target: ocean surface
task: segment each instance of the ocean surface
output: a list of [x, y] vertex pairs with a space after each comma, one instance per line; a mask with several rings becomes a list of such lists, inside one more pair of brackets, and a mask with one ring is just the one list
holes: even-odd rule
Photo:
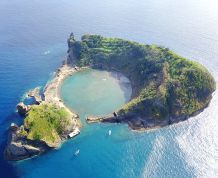
[[[14, 163], [5, 161], [3, 155], [7, 137], [7, 129], [11, 122], [22, 123], [22, 118], [17, 115], [15, 111], [16, 104], [20, 101], [29, 89], [39, 86], [43, 87], [52, 77], [55, 71], [65, 57], [67, 49], [67, 38], [72, 31], [78, 40], [82, 34], [89, 33], [98, 34], [110, 37], [117, 37], [150, 44], [156, 44], [170, 48], [180, 55], [199, 62], [207, 67], [218, 83], [218, 0], [212, 0], [124, 0], [29, 0], [0, 0], [0, 178], [14, 178], [18, 177], [29, 178], [60, 178], [64, 177], [113, 178], [176, 177], [218, 177], [218, 91], [215, 92], [209, 107], [200, 114], [184, 122], [157, 130], [142, 133], [132, 132], [126, 125], [106, 124], [84, 125], [81, 135], [76, 138], [66, 142], [59, 150], [52, 151], [39, 157]], [[93, 103], [90, 98], [96, 91], [84, 94], [79, 107], [76, 103], [66, 100], [66, 104], [84, 114], [83, 118], [87, 113], [79, 109], [88, 108], [91, 114], [102, 114], [106, 113], [123, 104], [128, 96], [128, 90], [124, 91], [115, 85], [117, 103], [113, 98], [109, 97], [112, 93], [99, 92], [99, 97], [108, 98], [107, 103]], [[71, 81], [83, 76], [73, 76], [66, 80], [62, 88], [62, 94], [64, 99], [68, 83], [74, 92], [84, 84], [77, 82], [76, 86], [70, 85]], [[80, 149], [80, 156], [74, 157], [73, 155], [76, 149]], [[114, 79], [110, 79], [105, 81], [110, 86]], [[112, 130], [112, 136], [107, 136], [108, 130]], [[104, 107], [105, 110], [94, 110], [99, 107]], [[88, 80], [87, 76], [80, 82]], [[78, 98], [72, 94], [72, 98]]]

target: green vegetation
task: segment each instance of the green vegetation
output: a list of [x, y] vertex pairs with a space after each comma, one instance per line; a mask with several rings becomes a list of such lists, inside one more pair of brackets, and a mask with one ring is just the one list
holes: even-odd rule
[[206, 107], [210, 100], [212, 93], [215, 89], [215, 81], [206, 68], [194, 61], [190, 61], [175, 54], [167, 48], [155, 46], [156, 45], [143, 45], [135, 42], [114, 38], [107, 38], [97, 35], [84, 35], [81, 41], [76, 41], [72, 34], [68, 41], [69, 49], [69, 63], [75, 63], [80, 66], [89, 66], [97, 68], [109, 69], [115, 69], [125, 74], [131, 81], [134, 93], [132, 100], [123, 107], [118, 113], [121, 116], [132, 116], [139, 115], [143, 118], [164, 119], [171, 117], [189, 116]]
[[25, 136], [29, 139], [34, 140], [40, 140], [45, 141], [48, 145], [52, 145], [60, 141], [60, 136], [64, 131], [64, 130], [70, 122], [68, 113], [62, 108], [58, 108], [55, 106], [51, 104], [42, 104], [38, 106], [32, 106], [31, 110], [28, 112], [28, 116], [27, 116], [24, 121], [24, 125], [25, 131], [24, 129], [20, 129], [20, 134]]

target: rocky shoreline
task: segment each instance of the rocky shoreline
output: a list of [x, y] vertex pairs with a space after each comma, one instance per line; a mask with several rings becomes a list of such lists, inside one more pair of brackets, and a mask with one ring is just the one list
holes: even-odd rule
[[81, 128], [81, 123], [78, 115], [67, 107], [65, 105], [62, 101], [60, 97], [60, 87], [63, 81], [68, 77], [74, 73], [83, 69], [73, 66], [65, 64], [64, 63], [57, 71], [53, 79], [49, 82], [40, 94], [40, 88], [38, 87], [34, 89], [29, 91], [26, 96], [28, 98], [33, 98], [33, 103], [26, 105], [22, 102], [18, 103], [17, 110], [20, 115], [25, 117], [32, 106], [37, 105], [48, 103], [53, 104], [60, 108], [64, 108], [69, 113], [71, 120], [67, 128], [65, 128], [65, 132], [61, 135], [61, 139], [56, 143], [50, 145], [43, 141], [39, 140], [31, 140], [24, 137], [21, 133], [24, 128], [23, 124], [20, 127], [13, 123], [11, 125], [9, 129], [8, 140], [7, 145], [5, 149], [5, 158], [8, 160], [21, 160], [29, 158], [43, 153], [49, 150], [59, 148], [63, 141], [68, 140], [68, 135], [76, 129]]
[[129, 128], [133, 130], [134, 131], [146, 131], [153, 130], [167, 126], [187, 120], [189, 117], [193, 117], [197, 115], [202, 112], [206, 108], [200, 109], [202, 110], [197, 111], [190, 116], [186, 116], [175, 118], [171, 118], [168, 120], [158, 120], [148, 119], [146, 120], [138, 116], [126, 117], [121, 117], [116, 115], [116, 112], [113, 112], [115, 113], [104, 116], [89, 116], [86, 118], [86, 122], [90, 124], [101, 122], [104, 123], [117, 123], [128, 124]]

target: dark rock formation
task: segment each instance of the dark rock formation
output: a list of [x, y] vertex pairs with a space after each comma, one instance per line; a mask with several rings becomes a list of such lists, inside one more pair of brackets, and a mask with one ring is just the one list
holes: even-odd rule
[[21, 103], [18, 103], [16, 108], [17, 108], [18, 113], [22, 116], [25, 116], [30, 109], [30, 106], [25, 105], [23, 102], [19, 102]]
[[42, 97], [40, 93], [40, 87], [36, 87], [35, 89], [29, 91], [27, 95], [27, 96], [32, 98], [36, 101], [32, 104], [37, 104], [37, 105], [41, 103], [42, 101]]
[[38, 155], [50, 149], [52, 149], [42, 141], [36, 141], [28, 140], [22, 133], [22, 127], [19, 128], [16, 124], [12, 124], [9, 130], [9, 136], [7, 146], [5, 150], [5, 158], [8, 160], [20, 160], [32, 157], [33, 156]]

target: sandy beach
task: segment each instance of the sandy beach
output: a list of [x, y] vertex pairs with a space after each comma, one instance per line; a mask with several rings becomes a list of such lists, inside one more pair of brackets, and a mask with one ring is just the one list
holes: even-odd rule
[[73, 111], [71, 110], [65, 105], [60, 96], [60, 87], [62, 83], [66, 78], [70, 76], [74, 73], [82, 70], [82, 68], [71, 66], [64, 64], [66, 65], [61, 66], [56, 72], [54, 77], [46, 86], [44, 90], [44, 102], [54, 104], [59, 107], [65, 108], [66, 110], [70, 115], [74, 123], [72, 125], [75, 127], [80, 127], [82, 126], [78, 115]]

